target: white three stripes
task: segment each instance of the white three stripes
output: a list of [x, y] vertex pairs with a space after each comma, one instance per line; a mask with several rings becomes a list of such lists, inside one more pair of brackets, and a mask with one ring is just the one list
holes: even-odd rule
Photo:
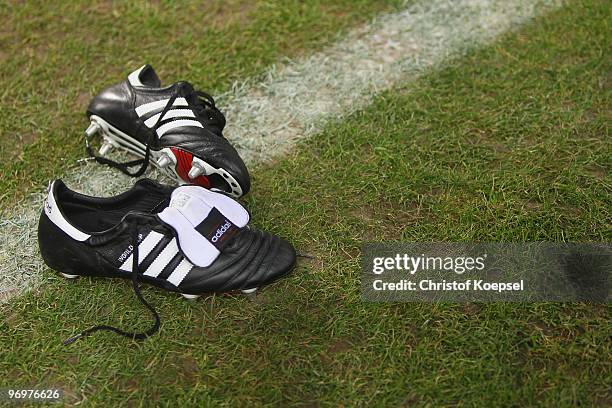
[[[162, 250], [143, 274], [147, 276], [154, 277], [158, 277], [168, 264], [179, 252], [178, 245], [174, 237]], [[160, 241], [165, 236], [152, 230], [140, 244], [138, 248], [139, 256], [139, 265], [146, 257], [156, 246]], [[184, 258], [174, 269], [167, 280], [177, 286], [178, 286], [192, 269], [193, 265]], [[132, 271], [133, 254], [119, 267], [119, 269], [130, 272]]]
[[[135, 110], [138, 116], [141, 117], [153, 111], [165, 108], [170, 99], [164, 99], [160, 100], [141, 105], [135, 108]], [[181, 97], [175, 99], [173, 106], [188, 106], [186, 99]]]
[[[156, 131], [158, 137], [162, 137], [166, 133], [171, 130], [178, 127], [198, 127], [203, 128], [202, 124], [196, 120], [184, 119], [169, 122], [159, 127]], [[178, 97], [173, 103], [173, 108], [168, 111], [164, 116], [163, 119], [169, 119], [183, 117], [195, 118], [195, 115], [191, 109], [174, 109], [175, 106], [188, 106], [186, 99], [182, 97]], [[164, 99], [141, 105], [135, 108], [137, 115], [141, 117], [153, 111], [165, 108], [170, 99]], [[160, 120], [161, 112], [154, 115], [144, 121], [145, 125], [150, 128], [154, 127], [156, 123]]]
[[163, 270], [176, 254], [178, 254], [179, 250], [177, 243], [174, 237], [159, 254], [155, 260], [151, 264], [147, 269], [144, 274], [144, 275], [153, 277], [157, 277]]
[[[188, 109], [174, 109], [169, 111], [164, 115], [164, 119], [167, 119], [179, 117], [196, 117], [192, 110]], [[151, 128], [156, 124], [159, 119], [161, 112], [157, 114], [144, 121], [145, 125], [150, 128]]]
[[185, 259], [183, 259], [168, 278], [168, 281], [176, 286], [178, 286], [191, 270], [194, 266], [190, 262]]
[[166, 133], [170, 130], [179, 127], [190, 126], [203, 128], [202, 124], [198, 121], [185, 119], [178, 120], [172, 121], [161, 126], [156, 130], [159, 137], [163, 136]]
[[[138, 250], [139, 254], [138, 259], [138, 264], [142, 263], [144, 259], [153, 249], [159, 242], [163, 238], [163, 234], [158, 233], [152, 230], [139, 245]], [[126, 261], [121, 265], [119, 269], [131, 272], [132, 270], [133, 259], [133, 255], [130, 255]]]

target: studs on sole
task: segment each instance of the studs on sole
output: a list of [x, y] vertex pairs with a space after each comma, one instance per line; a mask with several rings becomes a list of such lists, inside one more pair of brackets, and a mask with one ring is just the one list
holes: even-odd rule
[[171, 165], [176, 165], [177, 160], [172, 150], [168, 148], [163, 148], [159, 153], [159, 155], [156, 161], [156, 164], [159, 168], [164, 169], [168, 168]]
[[[251, 298], [256, 295], [258, 288], [252, 288], [250, 289], [245, 289], [241, 290], [241, 292]], [[180, 294], [187, 300], [193, 301], [197, 300], [201, 295], [195, 295], [183, 293]]]
[[99, 150], [99, 154], [103, 156], [107, 154], [112, 150], [114, 146], [109, 142], [105, 140]]
[[92, 121], [88, 128], [85, 131], [86, 134], [88, 138], [90, 138], [95, 134], [101, 130], [101, 126], [97, 123]]
[[60, 272], [60, 275], [65, 278], [68, 279], [75, 279], [79, 277], [79, 275], [75, 275], [63, 273]]
[[188, 174], [189, 178], [194, 179], [204, 174], [205, 174], [205, 168], [198, 163], [194, 161], [190, 170]]
[[206, 176], [216, 172], [216, 169], [203, 160], [192, 156], [191, 167], [188, 175], [191, 180], [203, 175]]
[[245, 289], [241, 290], [242, 293], [248, 295], [256, 293], [256, 290], [257, 292], [258, 288], [252, 288], [250, 289]]
[[164, 154], [157, 160], [157, 165], [161, 168], [165, 168], [169, 166], [172, 162], [172, 161], [168, 156]]

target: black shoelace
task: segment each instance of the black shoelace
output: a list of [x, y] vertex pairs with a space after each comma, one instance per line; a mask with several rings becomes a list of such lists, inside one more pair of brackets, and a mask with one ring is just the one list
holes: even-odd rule
[[224, 116], [218, 108], [216, 107], [214, 98], [206, 92], [194, 90], [187, 98], [190, 107], [195, 110], [200, 118], [206, 120], [207, 124], [216, 127], [221, 131], [225, 128], [226, 121]]
[[133, 249], [132, 256], [133, 257], [131, 274], [133, 290], [139, 300], [152, 314], [155, 320], [151, 328], [143, 332], [128, 332], [109, 325], [97, 325], [89, 328], [65, 340], [62, 344], [67, 345], [73, 343], [79, 339], [98, 331], [110, 331], [133, 340], [143, 340], [155, 334], [160, 329], [160, 317], [155, 308], [149, 303], [143, 297], [138, 279], [140, 274], [138, 244], [138, 230], [136, 222], [130, 230], [131, 241]]
[[[172, 107], [182, 88], [180, 83], [176, 90], [164, 108], [155, 124], [149, 132], [147, 139], [144, 158], [121, 163], [95, 154], [87, 136], [86, 138], [86, 150], [89, 156], [99, 163], [105, 165], [115, 168], [127, 175], [133, 177], [138, 177], [142, 176], [148, 167], [149, 163], [151, 145], [155, 134], [155, 130], [163, 119], [166, 114]], [[217, 127], [222, 130], [225, 125], [225, 118], [221, 112], [216, 108], [214, 98], [207, 93], [195, 90], [187, 95], [186, 99], [189, 105], [197, 114], [199, 119], [204, 121], [209, 125]], [[131, 168], [140, 164], [140, 168], [134, 172], [130, 171]]]

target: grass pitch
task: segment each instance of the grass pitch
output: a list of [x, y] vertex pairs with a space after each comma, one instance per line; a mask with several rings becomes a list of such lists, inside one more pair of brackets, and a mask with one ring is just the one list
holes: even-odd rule
[[[610, 308], [606, 305], [568, 304], [373, 304], [361, 302], [359, 290], [359, 249], [362, 242], [388, 240], [427, 241], [609, 241], [611, 220], [610, 71], [610, 6], [600, 1], [573, 2], [485, 49], [476, 51], [413, 83], [378, 96], [370, 107], [330, 126], [283, 159], [254, 171], [253, 192], [246, 198], [256, 225], [292, 239], [300, 251], [314, 255], [315, 260], [302, 260], [292, 276], [262, 291], [255, 302], [241, 296], [215, 296], [193, 303], [148, 287], [143, 292], [159, 309], [163, 322], [161, 333], [144, 343], [132, 343], [111, 334], [100, 334], [66, 348], [60, 341], [91, 323], [108, 322], [130, 327], [146, 327], [149, 314], [139, 306], [127, 282], [82, 279], [73, 283], [51, 276], [47, 285], [2, 307], [0, 330], [0, 387], [20, 385], [60, 386], [66, 390], [66, 402], [97, 406], [182, 406], [190, 403], [207, 406], [399, 406], [403, 405], [544, 406], [610, 406]], [[63, 107], [56, 122], [49, 119], [49, 133], [24, 149], [19, 163], [3, 167], [1, 186], [6, 202], [13, 202], [62, 166], [52, 153], [61, 150], [70, 161], [81, 156], [81, 142], [73, 140], [83, 121], [80, 111]], [[22, 172], [46, 150], [50, 160], [29, 176]], [[66, 82], [67, 92], [78, 92], [78, 87]], [[227, 74], [227, 80], [252, 71]]]
[[347, 29], [368, 21], [376, 13], [395, 10], [404, 2], [397, 0], [361, 0], [252, 2], [240, 0], [216, 1], [194, 1], [150, 3], [146, 2], [74, 2], [62, 1], [42, 3], [29, 2], [19, 5], [0, 3], [0, 17], [4, 25], [0, 30], [0, 86], [2, 90], [3, 113], [0, 117], [0, 210], [10, 208], [31, 190], [40, 188], [41, 181], [56, 178], [75, 166], [75, 161], [83, 156], [83, 131], [87, 124], [84, 114], [90, 99], [104, 87], [113, 84], [144, 63], [151, 63], [166, 84], [181, 79], [191, 80], [197, 88], [216, 94], [227, 89], [232, 82], [258, 74], [271, 64], [284, 57], [294, 57], [328, 43]]

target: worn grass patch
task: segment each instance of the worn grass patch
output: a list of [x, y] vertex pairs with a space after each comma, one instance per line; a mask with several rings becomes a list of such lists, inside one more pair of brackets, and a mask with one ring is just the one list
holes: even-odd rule
[[610, 240], [610, 98], [609, 5], [596, 1], [582, 1], [537, 20], [533, 24], [410, 85], [379, 96], [371, 107], [331, 126], [283, 160], [254, 171], [254, 189], [247, 199], [256, 225], [290, 238], [300, 251], [315, 255], [315, 260], [302, 260], [292, 276], [263, 291], [254, 303], [244, 297], [216, 296], [193, 303], [148, 287], [144, 293], [159, 309], [164, 323], [160, 334], [143, 343], [130, 343], [109, 333], [98, 334], [71, 347], [61, 347], [61, 340], [92, 323], [118, 323], [130, 327], [145, 327], [148, 317], [138, 304], [127, 282], [83, 279], [74, 283], [51, 277], [48, 285], [1, 308], [0, 355], [0, 387], [21, 384], [60, 385], [69, 391], [68, 402], [84, 401], [86, 405], [343, 406], [533, 406], [610, 405], [610, 308], [606, 305], [566, 304], [372, 304], [360, 301], [359, 268], [360, 244], [376, 240], [451, 241], [595, 241]]

